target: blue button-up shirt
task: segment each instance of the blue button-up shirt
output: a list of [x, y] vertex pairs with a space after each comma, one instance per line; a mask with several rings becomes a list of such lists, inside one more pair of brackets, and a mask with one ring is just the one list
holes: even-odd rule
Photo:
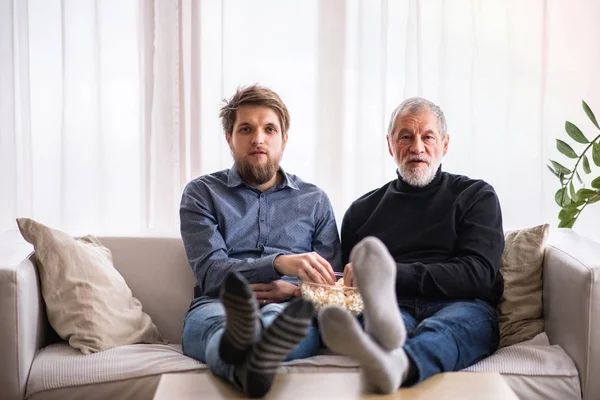
[[318, 187], [280, 169], [284, 177], [281, 182], [263, 193], [245, 184], [234, 167], [230, 169], [199, 177], [188, 183], [183, 193], [180, 210], [181, 233], [187, 256], [197, 281], [195, 296], [218, 297], [220, 285], [229, 271], [238, 271], [251, 283], [265, 283], [283, 278], [273, 267], [274, 259], [279, 255], [304, 253], [314, 251], [329, 261], [335, 271], [342, 271], [340, 241], [332, 207], [327, 195]]

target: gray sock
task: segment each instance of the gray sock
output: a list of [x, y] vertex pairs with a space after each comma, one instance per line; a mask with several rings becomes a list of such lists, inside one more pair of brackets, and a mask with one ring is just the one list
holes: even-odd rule
[[301, 298], [294, 298], [291, 302], [264, 331], [259, 341], [254, 344], [244, 364], [238, 367], [236, 374], [246, 396], [253, 398], [262, 397], [266, 395], [270, 389], [278, 367], [287, 356], [305, 337], [312, 322], [312, 317], [314, 313], [314, 307], [312, 303]]
[[406, 329], [398, 306], [395, 289], [396, 281], [396, 264], [384, 244], [378, 239], [374, 237], [367, 237], [357, 244], [352, 251], [350, 257], [357, 286], [364, 302], [364, 308], [365, 330], [386, 350], [393, 350], [402, 346], [406, 338]]
[[360, 363], [363, 375], [367, 383], [373, 387], [376, 392], [388, 394], [396, 391], [406, 379], [409, 371], [409, 359], [402, 347], [391, 350], [384, 349], [369, 336], [362, 328], [356, 319], [344, 308], [337, 306], [327, 306], [319, 311], [319, 325], [322, 338], [329, 348], [341, 354], [351, 357]]
[[219, 353], [222, 360], [226, 363], [236, 365], [244, 361], [252, 345], [260, 334], [259, 312], [255, 295], [248, 283], [238, 272], [229, 272], [221, 286], [220, 297], [226, 311], [226, 326], [220, 342]]

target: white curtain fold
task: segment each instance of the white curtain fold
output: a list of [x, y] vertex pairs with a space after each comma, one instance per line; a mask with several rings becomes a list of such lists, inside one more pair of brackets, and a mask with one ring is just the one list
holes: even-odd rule
[[154, 43], [152, 109], [144, 111], [151, 113], [151, 128], [144, 133], [150, 143], [150, 152], [146, 169], [150, 176], [149, 205], [149, 216], [148, 227], [154, 229], [169, 229], [177, 219], [177, 205], [180, 198], [181, 187], [185, 182], [186, 156], [183, 87], [184, 81], [183, 77], [181, 27], [181, 5], [179, 0], [158, 1], [154, 1]]
[[16, 113], [15, 96], [15, 51], [13, 5], [12, 1], [2, 0], [0, 4], [0, 172], [0, 211], [0, 228], [12, 225], [11, 217], [17, 213], [16, 205], [17, 193], [16, 156], [16, 126], [15, 117]]
[[2, 0], [0, 4], [0, 172], [0, 211], [0, 226], [11, 226], [13, 215], [31, 213], [32, 207], [32, 178], [31, 141], [29, 62], [29, 41], [28, 10], [27, 3]]
[[[232, 162], [217, 116], [222, 99], [230, 96], [238, 86], [258, 82], [276, 90], [291, 110], [290, 138], [282, 163], [285, 169], [324, 188], [332, 200], [338, 221], [353, 199], [395, 177], [395, 166], [387, 151], [385, 136], [390, 112], [406, 97], [423, 96], [441, 105], [449, 123], [450, 147], [443, 164], [445, 170], [487, 180], [498, 190], [506, 229], [557, 221], [553, 194], [560, 186], [545, 166], [549, 157], [568, 164], [555, 149], [555, 138], [564, 138], [564, 120], [575, 122], [590, 138], [598, 134], [581, 109], [582, 98], [600, 115], [600, 82], [595, 76], [600, 67], [599, 1], [505, 1], [335, 0], [327, 1], [259, 0], [252, 2], [237, 0], [0, 0], [0, 230], [11, 228], [15, 217], [27, 215], [69, 231], [103, 233], [178, 232], [178, 204], [184, 184], [195, 176], [230, 167]], [[574, 228], [599, 240], [600, 207], [589, 206]]]

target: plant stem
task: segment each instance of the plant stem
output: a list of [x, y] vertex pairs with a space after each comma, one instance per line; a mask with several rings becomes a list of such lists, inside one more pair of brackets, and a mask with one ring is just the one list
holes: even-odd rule
[[575, 217], [574, 216], [574, 220], [573, 224], [574, 224], [579, 216], [588, 204], [590, 204], [592, 200], [594, 200], [599, 197], [600, 197], [600, 194], [597, 194], [587, 199], [584, 204], [583, 204], [581, 209], [579, 209]]
[[[565, 194], [567, 191], [567, 186], [572, 182], [573, 178], [574, 177], [578, 166], [586, 152], [589, 150], [598, 139], [600, 139], [600, 133], [599, 135], [595, 137], [592, 141], [590, 141], [588, 145], [579, 156], [577, 161], [573, 169], [569, 178], [566, 183], [562, 186], [563, 191], [561, 200], [561, 204], [565, 203], [564, 202], [564, 198]], [[585, 208], [586, 203], [582, 209]]]

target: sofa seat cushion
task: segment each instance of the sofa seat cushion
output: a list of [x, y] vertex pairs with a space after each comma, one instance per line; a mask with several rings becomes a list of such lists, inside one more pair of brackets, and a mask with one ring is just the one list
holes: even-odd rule
[[[180, 345], [139, 344], [122, 346], [93, 354], [85, 355], [65, 343], [56, 343], [48, 346], [40, 350], [34, 359], [27, 384], [27, 398], [41, 392], [63, 388], [113, 382], [173, 372], [208, 370], [207, 365], [182, 354]], [[284, 363], [278, 371], [283, 373], [294, 371], [313, 372], [318, 371], [325, 372], [334, 370], [338, 371], [358, 368], [358, 364], [349, 358], [337, 355], [329, 355], [325, 354], [302, 360], [296, 360]]]
[[541, 333], [532, 339], [518, 344], [502, 348], [492, 355], [463, 370], [471, 372], [500, 372], [505, 380], [521, 400], [536, 400], [545, 398], [568, 399], [581, 399], [581, 390], [578, 372], [574, 363], [561, 347], [556, 345], [550, 345], [546, 333]]
[[85, 355], [65, 343], [56, 343], [41, 349], [34, 359], [29, 376], [26, 393], [28, 397], [42, 391], [75, 386], [124, 380], [169, 372], [177, 372], [207, 369], [206, 365], [181, 354], [180, 345], [140, 344], [121, 346], [104, 351]]
[[[196, 371], [209, 371], [206, 365], [182, 354], [180, 345], [158, 345], [140, 344], [123, 346], [85, 356], [65, 343], [57, 343], [41, 349], [34, 359], [27, 386], [27, 397], [33, 396], [37, 393], [64, 388], [114, 382], [171, 372]], [[546, 337], [543, 333], [532, 340], [498, 350], [495, 354], [466, 369], [475, 372], [499, 372], [506, 376], [518, 377], [516, 384], [529, 388], [536, 387], [538, 381], [560, 382], [574, 393], [579, 390], [578, 374], [573, 362], [559, 346], [550, 346]], [[357, 370], [359, 365], [354, 361], [341, 355], [323, 354], [314, 357], [287, 362], [281, 365], [278, 372], [282, 373], [299, 372], [339, 372]], [[519, 393], [520, 398], [531, 398], [530, 396]], [[579, 398], [568, 396], [560, 398]]]
[[556, 345], [550, 345], [546, 334], [542, 333], [537, 335], [532, 339], [514, 345], [499, 349], [492, 355], [469, 367], [463, 370], [471, 372], [498, 372], [502, 374], [531, 375], [544, 376], [578, 376], [578, 372], [574, 363], [561, 347]]

